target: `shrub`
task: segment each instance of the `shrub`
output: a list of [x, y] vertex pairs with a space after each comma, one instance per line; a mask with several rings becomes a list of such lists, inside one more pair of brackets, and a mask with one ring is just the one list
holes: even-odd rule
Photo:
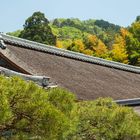
[[0, 76], [0, 139], [3, 140], [9, 139], [12, 140], [24, 140], [28, 139], [55, 140], [136, 140], [140, 139], [140, 118], [131, 108], [125, 107], [120, 106], [113, 102], [112, 99], [108, 98], [105, 99], [101, 98], [95, 101], [91, 101], [75, 102], [75, 96], [69, 92], [65, 90], [59, 88], [47, 90], [43, 89], [31, 82], [26, 82], [18, 77], [6, 78], [4, 76]]
[[88, 102], [90, 101], [83, 102], [78, 104], [78, 113], [80, 117], [79, 120], [80, 118], [78, 129], [77, 137], [82, 140], [129, 140], [135, 140], [138, 138], [140, 138], [140, 118], [134, 113], [133, 109], [127, 107], [123, 107], [118, 105], [117, 104], [112, 102], [112, 99], [106, 98], [108, 99], [97, 99], [99, 100]]
[[[55, 139], [62, 140], [66, 138], [72, 132], [74, 125], [72, 125], [73, 121], [72, 122], [72, 117], [70, 117], [70, 113], [73, 108], [74, 96], [65, 93], [67, 92], [59, 89], [55, 89], [55, 92], [51, 91], [52, 90], [48, 91], [48, 92], [31, 82], [26, 82], [18, 77], [6, 78], [2, 76], [0, 76], [0, 135], [1, 139], [7, 138], [12, 139], [23, 139], [34, 138], [46, 139], [50, 140]], [[59, 102], [55, 104], [55, 99], [50, 98], [53, 96], [56, 97], [58, 96], [58, 91], [61, 95], [65, 94], [65, 98], [68, 101], [61, 105], [61, 102], [59, 104]], [[66, 112], [66, 109], [71, 109], [71, 110]], [[62, 97], [63, 96], [56, 98], [57, 99]], [[62, 102], [65, 102], [62, 98]], [[53, 93], [52, 95], [50, 94]]]

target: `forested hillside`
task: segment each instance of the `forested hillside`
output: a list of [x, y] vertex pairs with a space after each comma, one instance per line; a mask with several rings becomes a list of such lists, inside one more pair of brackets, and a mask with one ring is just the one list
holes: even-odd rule
[[125, 28], [108, 22], [109, 21], [91, 19], [83, 21], [82, 21], [77, 18], [67, 18], [69, 19], [57, 18], [55, 19], [50, 21], [46, 18], [44, 14], [40, 12], [35, 12], [34, 14], [25, 21], [24, 28], [21, 32], [21, 30], [17, 30], [16, 32], [10, 33], [8, 34], [23, 38], [43, 43], [51, 45], [54, 45], [59, 48], [67, 49], [73, 51], [82, 53], [93, 56], [100, 57], [106, 59], [124, 63], [134, 65], [140, 66], [140, 17], [139, 15], [136, 19], [129, 27]]

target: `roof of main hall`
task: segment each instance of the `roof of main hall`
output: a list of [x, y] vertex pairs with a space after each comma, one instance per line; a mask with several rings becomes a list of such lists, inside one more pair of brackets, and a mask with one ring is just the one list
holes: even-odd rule
[[139, 98], [140, 96], [140, 68], [123, 64], [102, 59], [82, 54], [69, 51], [63, 49], [59, 49], [55, 47], [49, 46], [34, 42], [25, 40], [2, 34], [1, 35], [3, 40], [6, 45], [6, 49], [0, 49], [0, 57], [3, 57], [11, 63], [17, 66], [22, 70], [22, 69], [31, 74], [36, 75], [40, 75], [49, 76], [52, 82], [57, 83], [61, 87], [65, 88], [77, 95], [78, 99], [83, 100], [91, 100], [95, 99], [99, 97], [110, 97], [114, 99], [118, 99]]

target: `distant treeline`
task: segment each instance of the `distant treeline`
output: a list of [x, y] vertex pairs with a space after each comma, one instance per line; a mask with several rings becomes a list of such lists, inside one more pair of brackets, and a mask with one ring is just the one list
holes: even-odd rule
[[140, 66], [140, 17], [139, 15], [133, 23], [132, 23], [130, 27], [124, 28], [114, 24], [107, 22], [109, 21], [91, 19], [82, 21], [77, 18], [70, 18], [66, 19], [62, 18], [57, 18], [51, 21], [48, 20], [43, 13], [39, 12], [35, 12], [34, 14], [25, 21], [24, 27], [23, 31], [19, 30], [8, 34], [23, 38], [51, 45], [54, 45], [59, 48], [67, 49], [73, 51], [82, 53], [93, 56], [100, 57], [106, 59], [124, 63], [134, 65]]

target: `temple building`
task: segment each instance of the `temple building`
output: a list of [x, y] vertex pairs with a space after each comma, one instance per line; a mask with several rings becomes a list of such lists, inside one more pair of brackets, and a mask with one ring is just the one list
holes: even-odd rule
[[[138, 99], [137, 102], [139, 105], [140, 101], [140, 67], [137, 67], [128, 65], [99, 58], [85, 55], [80, 53], [72, 52], [67, 50], [61, 49], [54, 47], [31, 41], [14, 37], [0, 33], [0, 63], [1, 69], [9, 70], [13, 72], [23, 74], [23, 76], [39, 77], [46, 78], [49, 82], [66, 89], [70, 91], [76, 95], [79, 100], [92, 100], [96, 99], [100, 97], [110, 97], [115, 100]], [[43, 86], [47, 86], [46, 82]]]

